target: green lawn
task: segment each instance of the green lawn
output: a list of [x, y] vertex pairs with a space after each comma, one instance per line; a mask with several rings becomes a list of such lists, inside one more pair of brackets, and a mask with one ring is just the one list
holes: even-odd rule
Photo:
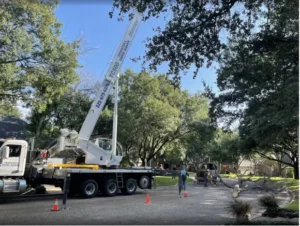
[[[275, 178], [271, 178], [271, 182], [272, 181], [279, 184], [281, 183], [285, 183], [288, 189], [294, 193], [296, 195], [300, 194], [299, 193], [299, 180], [297, 180], [290, 178], [285, 178], [273, 177]], [[292, 203], [287, 206], [283, 207], [286, 209], [299, 210], [299, 198], [296, 198]]]
[[233, 178], [231, 179], [237, 178], [236, 174], [230, 174], [232, 173], [228, 174], [221, 174], [219, 175], [223, 178]]
[[295, 199], [292, 203], [284, 207], [284, 209], [299, 210], [299, 199]]
[[[178, 177], [175, 178], [177, 179], [172, 179], [172, 177], [170, 176], [155, 176], [155, 182], [156, 186], [165, 186], [176, 185], [178, 181]], [[188, 177], [187, 178], [187, 183], [192, 182], [192, 179]]]

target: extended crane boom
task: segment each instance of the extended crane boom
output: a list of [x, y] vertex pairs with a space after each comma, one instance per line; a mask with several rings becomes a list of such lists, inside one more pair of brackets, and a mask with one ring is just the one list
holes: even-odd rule
[[[119, 46], [114, 56], [104, 80], [100, 86], [95, 99], [83, 124], [78, 137], [78, 133], [74, 130], [65, 129], [61, 129], [61, 134], [57, 143], [47, 150], [52, 158], [48, 158], [44, 153], [38, 160], [26, 165], [28, 143], [23, 140], [0, 139], [0, 194], [20, 194], [24, 195], [29, 184], [33, 188], [42, 184], [49, 184], [57, 187], [61, 187], [65, 193], [79, 194], [85, 198], [93, 198], [99, 191], [101, 187], [101, 192], [108, 196], [113, 196], [117, 194], [119, 190], [128, 195], [134, 194], [138, 186], [142, 189], [152, 189], [153, 171], [149, 168], [142, 167], [118, 168], [123, 157], [121, 146], [116, 142], [117, 120], [117, 98], [115, 104], [115, 108], [113, 136], [113, 148], [111, 151], [107, 142], [110, 139], [97, 138], [89, 140], [107, 99], [111, 89], [117, 79], [120, 69], [139, 26], [142, 20], [142, 14], [136, 13], [131, 21]], [[76, 163], [67, 162], [68, 157], [72, 159], [76, 158]], [[116, 82], [115, 96], [117, 97], [118, 90], [118, 83]], [[67, 183], [66, 177], [73, 178]]]
[[79, 140], [89, 140], [92, 133], [94, 129], [96, 123], [102, 111], [111, 90], [123, 63], [128, 52], [129, 48], [131, 45], [137, 30], [142, 20], [142, 16], [140, 13], [136, 12], [130, 23], [122, 40], [115, 54], [108, 70], [105, 76], [104, 80], [99, 87], [99, 91], [97, 93], [94, 101], [83, 124], [79, 133]]

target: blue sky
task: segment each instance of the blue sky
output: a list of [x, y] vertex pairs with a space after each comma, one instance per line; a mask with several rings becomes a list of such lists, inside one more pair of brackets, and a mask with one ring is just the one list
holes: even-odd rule
[[[117, 21], [117, 14], [110, 20], [108, 13], [112, 8], [112, 1], [105, 1], [102, 3], [95, 1], [75, 1], [61, 0], [60, 4], [56, 10], [56, 15], [61, 23], [63, 24], [61, 38], [65, 41], [69, 42], [74, 40], [83, 35], [85, 39], [85, 48], [98, 48], [88, 53], [79, 57], [79, 62], [83, 67], [82, 71], [91, 75], [95, 81], [99, 80], [101, 75], [104, 76], [110, 59], [124, 33], [128, 24], [128, 20], [127, 18], [122, 22]], [[147, 37], [151, 37], [154, 33], [151, 29], [158, 26], [164, 26], [165, 23], [163, 17], [158, 19], [153, 18], [141, 24], [121, 70], [123, 72], [125, 69], [130, 68], [137, 72], [139, 72], [141, 68], [141, 62], [135, 63], [130, 60], [130, 58], [141, 56], [145, 53], [146, 48], [143, 42]], [[187, 75], [182, 77], [182, 85], [183, 89], [187, 89], [190, 93], [194, 93], [198, 91], [203, 91], [202, 80], [203, 80], [217, 92], [215, 67], [212, 67], [208, 69], [205, 68], [201, 69], [196, 79], [193, 79], [193, 70], [191, 69]], [[164, 65], [159, 68], [159, 72], [166, 72], [168, 66]], [[167, 19], [171, 16], [167, 14]]]

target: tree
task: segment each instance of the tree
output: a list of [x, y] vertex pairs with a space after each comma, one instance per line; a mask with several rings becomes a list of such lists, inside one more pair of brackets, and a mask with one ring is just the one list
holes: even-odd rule
[[268, 19], [268, 23], [261, 26], [260, 30], [257, 34], [250, 36], [239, 33], [230, 40], [230, 44], [221, 60], [221, 66], [218, 72], [218, 86], [222, 93], [217, 97], [213, 96], [211, 112], [212, 117], [219, 120], [225, 119], [225, 123], [229, 125], [236, 119], [240, 119], [240, 125], [239, 129], [241, 138], [244, 144], [244, 150], [248, 153], [252, 151], [260, 153], [263, 156], [270, 159], [266, 154], [272, 151], [276, 153], [286, 155], [289, 159], [288, 163], [280, 158], [270, 158], [276, 161], [287, 164], [294, 167], [295, 174], [295, 178], [299, 179], [298, 170], [299, 163], [298, 150], [298, 108], [299, 92], [298, 87], [299, 81], [298, 48], [296, 44], [298, 41], [298, 14], [297, 1], [279, 1], [268, 5], [270, 7], [267, 12]]
[[47, 0], [43, 1], [35, 0], [30, 1], [24, 0], [16, 0], [12, 1], [1, 1], [0, 6], [0, 70], [0, 101], [6, 101], [14, 103], [17, 100], [22, 100], [29, 105], [33, 105], [39, 111], [45, 110], [46, 106], [63, 94], [70, 84], [78, 79], [75, 69], [79, 66], [76, 58], [79, 52], [79, 41], [75, 41], [71, 43], [66, 43], [59, 38], [61, 24], [56, 20], [54, 10], [58, 3], [58, 0]]
[[182, 142], [182, 139], [177, 139], [179, 140], [175, 140], [170, 143], [166, 145], [163, 154], [159, 157], [161, 157], [165, 160], [164, 162], [168, 163], [170, 168], [172, 164], [180, 163], [184, 161], [186, 156], [186, 146], [184, 142]]
[[192, 132], [188, 134], [184, 140], [185, 145], [187, 150], [186, 155], [186, 160], [193, 165], [194, 169], [197, 171], [200, 165], [208, 162], [210, 157], [211, 157], [211, 150], [212, 152], [211, 146], [215, 133], [215, 129], [210, 125], [208, 120], [206, 119], [207, 120], [202, 120], [191, 125], [193, 128]]
[[[50, 104], [48, 104], [43, 112], [39, 112], [38, 110], [34, 108], [31, 113], [28, 119], [30, 122], [28, 128], [31, 133], [36, 139], [37, 144], [44, 146], [48, 144], [50, 139], [54, 139], [58, 137], [60, 133], [59, 130], [63, 128], [67, 128], [79, 132], [84, 121], [87, 115], [89, 110], [92, 103], [89, 93], [91, 90], [92, 89], [87, 89], [89, 92], [85, 92], [74, 88], [69, 88], [59, 99], [54, 101]], [[112, 132], [112, 107], [111, 98], [109, 98], [103, 111], [93, 131], [93, 135], [101, 135], [110, 137]]]
[[151, 76], [145, 72], [138, 74], [128, 70], [120, 78], [121, 89], [119, 111], [119, 133], [118, 137], [120, 142], [125, 146], [125, 150], [135, 150], [144, 165], [150, 161], [155, 156], [163, 150], [166, 145], [177, 139], [181, 138], [190, 132], [189, 124], [202, 118], [208, 117], [208, 104], [206, 98], [199, 95], [191, 96], [186, 93], [174, 88], [169, 79], [164, 75]]
[[12, 102], [6, 101], [2, 101], [2, 103], [0, 105], [0, 119], [5, 116], [15, 116], [20, 118], [22, 115], [22, 114], [16, 105], [11, 103]]
[[263, 9], [269, 9], [270, 4], [280, 7], [285, 4], [291, 5], [296, 3], [294, 6], [297, 10], [297, 1], [279, 0], [280, 1], [258, 0], [252, 0], [248, 1], [242, 0], [224, 0], [220, 1], [214, 0], [201, 0], [197, 1], [191, 0], [164, 1], [160, 0], [114, 0], [112, 12], [109, 13], [111, 18], [114, 12], [119, 8], [119, 17], [122, 19], [124, 15], [134, 9], [144, 14], [145, 21], [151, 17], [159, 17], [163, 15], [171, 16], [164, 28], [158, 27], [155, 29], [156, 33], [153, 37], [148, 38], [146, 44], [147, 51], [144, 57], [144, 63], [149, 63], [149, 68], [156, 70], [157, 66], [164, 62], [168, 62], [170, 74], [175, 75], [174, 79], [178, 81], [180, 78], [180, 72], [186, 72], [193, 64], [196, 68], [193, 76], [196, 76], [199, 69], [205, 65], [209, 67], [213, 61], [219, 59], [221, 52], [226, 45], [221, 40], [223, 34], [227, 32], [229, 36], [238, 33], [242, 33], [249, 35], [254, 32], [254, 26], [259, 23], [269, 24], [268, 15]]
[[213, 140], [210, 144], [211, 151], [210, 153], [212, 161], [216, 163], [216, 165], [219, 165], [219, 163], [225, 163], [233, 169], [237, 174], [237, 172], [242, 161], [246, 158], [248, 158], [241, 150], [240, 142], [240, 138], [238, 134], [234, 132], [229, 131], [225, 131], [221, 129], [216, 129]]

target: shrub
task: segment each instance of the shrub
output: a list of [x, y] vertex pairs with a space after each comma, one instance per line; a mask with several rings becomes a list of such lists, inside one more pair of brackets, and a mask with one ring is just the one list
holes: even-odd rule
[[249, 215], [252, 209], [252, 208], [249, 203], [237, 200], [232, 201], [228, 207], [230, 213], [234, 216], [235, 216], [237, 221], [239, 222], [243, 221], [247, 222], [249, 220], [248, 217], [248, 213]]
[[279, 217], [288, 218], [299, 218], [299, 212], [295, 210], [284, 209], [280, 209], [278, 215]]
[[259, 202], [262, 207], [266, 208], [266, 211], [262, 214], [263, 216], [274, 217], [294, 218], [299, 217], [299, 215], [298, 211], [289, 210], [287, 209], [280, 209], [277, 201], [274, 196], [270, 195], [272, 196], [264, 196], [260, 198], [259, 197]]
[[266, 195], [268, 196], [263, 196], [259, 198], [259, 204], [263, 207], [267, 209], [265, 210], [278, 210], [279, 208], [278, 202], [273, 195]]

